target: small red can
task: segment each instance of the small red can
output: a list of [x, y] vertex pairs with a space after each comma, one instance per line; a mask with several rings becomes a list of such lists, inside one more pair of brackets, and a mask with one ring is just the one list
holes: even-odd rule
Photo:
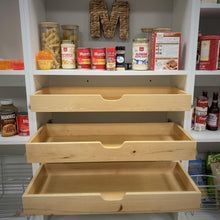
[[107, 70], [112, 70], [110, 71], [114, 70], [112, 71], [116, 70], [116, 49], [115, 47], [113, 48], [107, 48], [106, 51], [106, 66]]
[[208, 36], [202, 36], [199, 38], [200, 52], [200, 58], [198, 68], [200, 70], [217, 70], [219, 67], [220, 69], [219, 62], [220, 58], [219, 56], [220, 40], [220, 36], [212, 35]]
[[20, 112], [17, 118], [18, 128], [18, 135], [21, 136], [29, 136], [30, 134], [29, 127], [29, 123], [28, 114], [26, 112], [22, 112], [21, 114]]
[[106, 49], [104, 48], [93, 48], [92, 51], [92, 69], [98, 69], [105, 70], [106, 68]]
[[77, 51], [77, 58], [78, 68], [81, 69], [91, 69], [91, 55], [90, 48], [78, 48]]

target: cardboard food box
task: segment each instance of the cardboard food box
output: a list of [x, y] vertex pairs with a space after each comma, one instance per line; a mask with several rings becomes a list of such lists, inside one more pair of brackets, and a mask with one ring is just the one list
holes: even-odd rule
[[154, 32], [153, 35], [153, 40], [152, 61], [152, 70], [179, 70], [180, 66], [180, 60], [181, 40], [181, 33], [179, 32]]

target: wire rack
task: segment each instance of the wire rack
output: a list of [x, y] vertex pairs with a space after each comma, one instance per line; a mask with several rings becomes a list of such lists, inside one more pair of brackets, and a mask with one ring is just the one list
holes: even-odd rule
[[202, 194], [201, 205], [201, 210], [208, 211], [220, 211], [220, 183], [218, 186], [216, 183], [217, 177], [210, 175], [193, 175], [191, 176], [197, 185], [200, 190]]
[[25, 163], [21, 156], [0, 156], [0, 218], [16, 217], [21, 216], [22, 216], [22, 195], [27, 185], [30, 180], [32, 175], [32, 171], [31, 166]]

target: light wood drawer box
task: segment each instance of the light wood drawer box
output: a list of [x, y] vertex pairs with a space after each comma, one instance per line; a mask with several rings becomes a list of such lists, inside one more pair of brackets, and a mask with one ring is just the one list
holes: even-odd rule
[[183, 170], [181, 166], [178, 162], [117, 162], [113, 163], [89, 163], [46, 164], [42, 165], [36, 175], [32, 180], [23, 196], [23, 201], [24, 213], [27, 215], [63, 215], [105, 213], [149, 213], [172, 212], [196, 210], [199, 209], [201, 196], [199, 190], [187, 174]]
[[191, 108], [191, 95], [189, 95], [183, 91], [172, 87], [86, 87], [49, 87], [36, 92], [31, 98], [30, 104], [32, 112], [126, 112], [169, 111], [189, 111]]
[[75, 162], [93, 162], [126, 161], [170, 161], [195, 159], [196, 151], [196, 143], [187, 132], [183, 130], [180, 126], [173, 123], [117, 123], [97, 124], [91, 123], [93, 124], [48, 124], [39, 129], [37, 133], [26, 145], [27, 162], [37, 163], [36, 162], [44, 163]]

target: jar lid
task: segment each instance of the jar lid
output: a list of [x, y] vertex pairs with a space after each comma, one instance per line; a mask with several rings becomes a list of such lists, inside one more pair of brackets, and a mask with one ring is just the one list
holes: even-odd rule
[[117, 45], [116, 50], [125, 50], [125, 46], [118, 46]]
[[72, 30], [79, 29], [79, 26], [77, 25], [61, 25], [62, 29], [65, 29], [63, 30], [67, 29], [68, 30]]
[[167, 32], [171, 31], [171, 28], [154, 28], [153, 31], [158, 32]]
[[154, 28], [141, 28], [141, 31], [144, 33], [149, 33], [153, 32]]
[[57, 27], [59, 24], [55, 22], [41, 22], [41, 26], [44, 27]]
[[12, 105], [13, 104], [13, 100], [11, 99], [4, 99], [6, 100], [1, 100], [0, 104], [3, 105]]
[[132, 41], [136, 42], [147, 42], [147, 38], [137, 38]]

